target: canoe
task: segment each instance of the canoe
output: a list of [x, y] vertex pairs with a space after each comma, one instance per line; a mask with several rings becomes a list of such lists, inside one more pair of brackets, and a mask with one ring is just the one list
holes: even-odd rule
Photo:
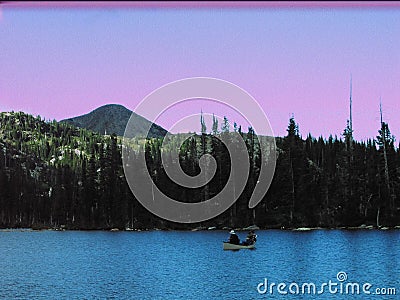
[[223, 242], [223, 249], [226, 250], [232, 250], [249, 249], [254, 249], [255, 247], [255, 243], [251, 245], [250, 245], [232, 244], [227, 242]]

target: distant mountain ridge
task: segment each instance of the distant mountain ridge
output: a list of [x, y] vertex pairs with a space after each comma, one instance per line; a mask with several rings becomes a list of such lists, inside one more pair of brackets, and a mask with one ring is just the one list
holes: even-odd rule
[[125, 128], [131, 116], [133, 116], [133, 128], [131, 128], [132, 136], [127, 137], [147, 137], [147, 130], [150, 126], [149, 137], [163, 137], [167, 132], [165, 129], [158, 125], [151, 122], [145, 118], [135, 113], [123, 106], [118, 104], [107, 104], [96, 109], [87, 114], [62, 120], [60, 122], [67, 123], [77, 127], [83, 128], [97, 132], [101, 134], [112, 134], [114, 133], [119, 136], [124, 136]]

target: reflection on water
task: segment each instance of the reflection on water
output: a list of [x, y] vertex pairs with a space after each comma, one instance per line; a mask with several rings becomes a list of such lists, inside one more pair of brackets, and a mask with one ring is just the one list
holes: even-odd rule
[[[104, 298], [127, 299], [255, 299], [284, 297], [277, 293], [260, 295], [257, 291], [257, 285], [265, 279], [274, 283], [313, 282], [318, 285], [329, 280], [335, 281], [338, 272], [343, 271], [348, 275], [347, 282], [368, 282], [372, 284], [371, 292], [375, 287], [395, 287], [400, 294], [400, 231], [353, 231], [323, 230], [300, 232], [270, 230], [258, 232], [257, 250], [222, 251], [222, 241], [227, 238], [228, 233], [219, 231], [197, 232], [56, 232], [49, 231], [33, 232], [0, 232], [0, 298], [47, 299], [83, 299]], [[285, 298], [320, 299], [330, 299], [334, 296], [327, 294], [319, 295], [286, 295]], [[394, 296], [373, 296], [359, 295], [359, 299], [399, 299]], [[355, 296], [335, 295], [334, 299], [351, 299]], [[238, 235], [244, 240], [246, 232]]]

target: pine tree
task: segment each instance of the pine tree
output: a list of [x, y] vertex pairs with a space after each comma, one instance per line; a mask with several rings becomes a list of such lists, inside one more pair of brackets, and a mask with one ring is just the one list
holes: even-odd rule
[[224, 133], [228, 133], [230, 129], [230, 125], [228, 120], [226, 116], [224, 116], [223, 124], [221, 126], [221, 132]]
[[212, 133], [213, 135], [217, 135], [218, 133], [218, 120], [214, 115], [213, 113], [213, 118]]

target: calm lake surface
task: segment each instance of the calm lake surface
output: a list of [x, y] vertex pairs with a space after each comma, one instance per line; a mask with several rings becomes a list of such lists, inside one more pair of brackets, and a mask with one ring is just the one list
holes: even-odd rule
[[[269, 299], [400, 299], [400, 230], [387, 231], [361, 230], [356, 231], [324, 230], [297, 232], [271, 230], [258, 232], [257, 248], [253, 250], [222, 251], [222, 241], [227, 238], [227, 232], [217, 231], [195, 232], [164, 232], [158, 231], [140, 232], [15, 231], [0, 231], [0, 299]], [[339, 272], [346, 272], [347, 280], [340, 277], [343, 283], [359, 283], [360, 287], [365, 283], [370, 283], [369, 294], [351, 295], [340, 292]], [[317, 290], [321, 290], [321, 285], [330, 281], [337, 284], [337, 294], [329, 293], [328, 286], [319, 294], [301, 294], [303, 283], [315, 283]], [[271, 294], [268, 287], [265, 294], [259, 294], [257, 285], [262, 293], [265, 288], [265, 280], [269, 283], [285, 283], [287, 295], [279, 294], [275, 285]], [[376, 295], [376, 288], [395, 288], [398, 295]], [[296, 293], [295, 282], [299, 287], [299, 293], [291, 294], [288, 287], [291, 283], [292, 292]], [[239, 237], [244, 238], [247, 232], [239, 232]]]

